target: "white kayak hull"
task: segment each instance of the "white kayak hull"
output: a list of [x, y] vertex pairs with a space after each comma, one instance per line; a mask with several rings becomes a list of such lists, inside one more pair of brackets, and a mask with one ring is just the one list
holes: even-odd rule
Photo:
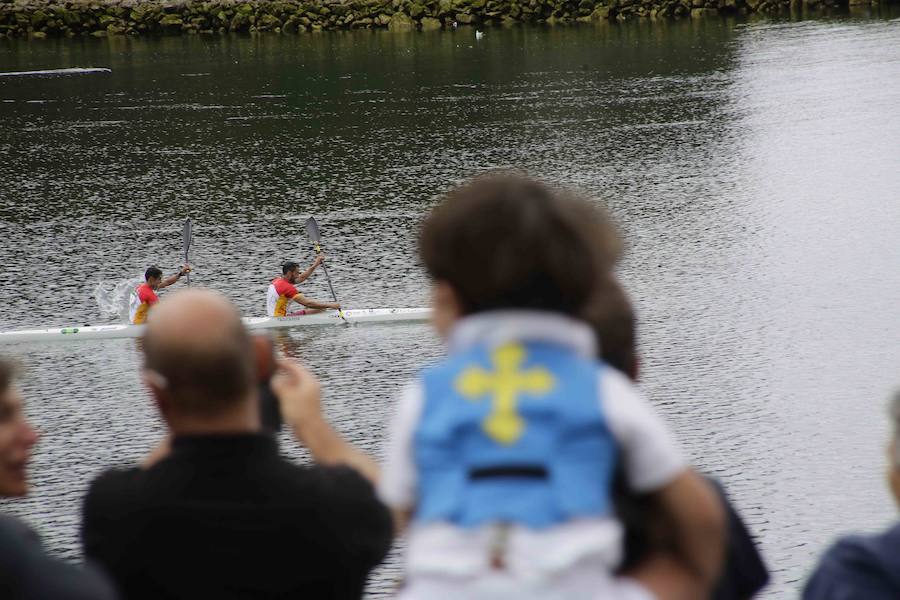
[[[70, 341], [100, 339], [133, 338], [142, 336], [146, 326], [140, 325], [118, 324], [110, 325], [53, 328], [0, 332], [0, 343], [43, 341]], [[241, 319], [249, 330], [263, 330], [325, 325], [346, 324], [335, 310], [311, 315], [287, 317], [248, 317]], [[419, 322], [428, 320], [431, 315], [431, 308], [385, 308], [381, 309], [360, 309], [343, 311], [347, 320], [352, 324], [391, 322]]]

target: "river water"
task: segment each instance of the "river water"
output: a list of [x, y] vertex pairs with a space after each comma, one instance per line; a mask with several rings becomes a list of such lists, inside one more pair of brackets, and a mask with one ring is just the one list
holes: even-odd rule
[[[154, 262], [170, 272], [180, 263], [180, 219], [194, 218], [193, 283], [223, 291], [249, 316], [263, 313], [265, 288], [284, 258], [312, 260], [302, 223], [311, 213], [320, 221], [337, 293], [347, 307], [418, 306], [427, 303], [427, 282], [414, 256], [416, 226], [438, 195], [456, 181], [490, 168], [513, 166], [603, 199], [621, 225], [629, 248], [620, 272], [639, 309], [643, 389], [672, 425], [694, 464], [721, 479], [753, 530], [775, 575], [765, 597], [793, 598], [822, 549], [841, 532], [878, 530], [897, 515], [884, 484], [885, 400], [900, 374], [900, 20], [887, 16], [799, 22], [699, 22], [492, 30], [476, 42], [473, 30], [413, 35], [361, 32], [279, 37], [0, 41], [0, 72], [88, 66], [112, 68], [111, 74], [37, 78], [0, 77], [0, 329], [110, 322], [94, 302], [94, 287], [134, 277]], [[29, 367], [23, 383], [30, 416], [44, 434], [33, 462], [33, 494], [0, 506], [35, 525], [54, 554], [79, 559], [78, 510], [89, 479], [105, 466], [135, 462], [160, 437], [161, 426], [137, 377], [139, 357], [133, 340], [9, 346]], [[442, 356], [440, 343], [427, 326], [407, 324], [291, 331], [278, 338], [281, 351], [306, 361], [323, 380], [328, 417], [350, 440], [379, 455], [395, 391], [421, 366]], [[371, 596], [388, 593], [400, 574], [395, 557], [372, 578]], [[324, 278], [317, 274], [304, 289], [312, 297], [328, 297]], [[304, 454], [285, 438], [285, 451], [302, 461]]]

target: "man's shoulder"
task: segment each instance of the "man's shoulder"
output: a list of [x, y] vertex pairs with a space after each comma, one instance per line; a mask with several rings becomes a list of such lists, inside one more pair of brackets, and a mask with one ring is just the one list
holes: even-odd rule
[[130, 468], [109, 468], [98, 475], [90, 482], [85, 501], [85, 507], [86, 511], [93, 509], [102, 512], [107, 512], [113, 507], [121, 504], [121, 500], [125, 499], [132, 503], [147, 498], [144, 488], [145, 484], [144, 471], [136, 467]]
[[338, 521], [349, 519], [355, 520], [361, 516], [366, 514], [365, 522], [377, 522], [382, 511], [385, 519], [389, 519], [387, 510], [379, 499], [372, 483], [355, 470], [347, 466], [301, 466], [285, 461], [287, 465], [279, 469], [278, 479], [269, 483], [274, 491], [281, 495], [280, 504], [286, 503], [301, 513], [307, 514], [311, 511], [321, 513], [323, 519], [334, 519]]
[[300, 500], [309, 499], [318, 501], [343, 498], [351, 502], [360, 502], [365, 503], [375, 500], [375, 493], [373, 485], [355, 470], [346, 466], [300, 466], [283, 459], [278, 479], [273, 483], [284, 487], [286, 491], [298, 494]]
[[101, 488], [118, 485], [129, 484], [133, 484], [140, 480], [140, 475], [146, 471], [136, 466], [118, 466], [108, 468], [96, 475], [91, 482], [91, 487], [101, 487]]
[[[343, 466], [304, 466], [296, 464], [278, 455], [259, 464], [255, 478], [257, 484], [274, 489], [280, 488], [287, 492], [293, 491], [304, 494], [319, 492], [324, 494], [339, 493], [347, 488], [355, 492], [372, 487], [367, 480], [351, 468]], [[88, 496], [107, 498], [123, 497], [136, 502], [148, 498], [147, 492], [164, 486], [174, 478], [180, 479], [185, 466], [184, 461], [174, 460], [170, 457], [147, 469], [137, 467], [108, 469], [94, 478], [89, 487]]]
[[841, 538], [827, 551], [833, 561], [849, 567], [862, 563], [867, 565], [880, 564], [895, 571], [900, 579], [900, 523], [884, 532], [870, 535], [850, 535]]
[[289, 294], [295, 295], [297, 292], [296, 287], [287, 281], [282, 278], [278, 278], [273, 280], [272, 284], [277, 292], [282, 295]]
[[6, 566], [11, 562], [20, 557], [21, 553], [13, 552], [13, 549], [20, 548], [24, 546], [39, 546], [40, 542], [39, 538], [35, 532], [22, 521], [16, 518], [5, 515], [0, 515], [0, 548], [4, 548], [4, 552], [0, 553], [0, 568]]
[[[804, 600], [814, 600], [838, 597], [850, 599], [864, 599], [877, 600], [900, 597], [900, 523], [884, 532], [873, 535], [852, 535], [841, 538], [826, 551], [809, 580], [803, 594]], [[842, 590], [840, 596], [836, 596], [837, 590]]]
[[345, 531], [347, 536], [355, 536], [359, 544], [373, 537], [389, 540], [393, 526], [389, 511], [379, 499], [371, 482], [349, 466], [300, 466], [280, 457], [278, 462], [271, 461], [256, 482], [259, 486], [256, 492], [268, 498], [264, 511], [279, 506], [279, 513], [284, 517], [279, 527], [294, 531], [302, 537], [310, 534], [311, 520], [326, 530]]
[[148, 284], [144, 283], [137, 287], [137, 294], [141, 300], [145, 300], [152, 299], [156, 297], [156, 295], [152, 288]]

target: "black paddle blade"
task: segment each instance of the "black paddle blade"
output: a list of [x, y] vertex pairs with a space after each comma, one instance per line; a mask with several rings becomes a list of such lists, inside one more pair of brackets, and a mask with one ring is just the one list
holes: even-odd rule
[[[183, 229], [183, 240], [184, 260], [185, 264], [189, 264], [189, 251], [192, 240], [192, 223], [190, 217], [184, 220]], [[187, 273], [187, 283], [189, 287], [191, 284], [190, 273]]]
[[192, 223], [190, 218], [185, 219], [183, 226], [183, 247], [186, 254], [190, 247], [192, 240]]
[[320, 241], [320, 234], [318, 225], [316, 221], [312, 216], [306, 220], [305, 225], [305, 229], [308, 236], [312, 242], [317, 243]]

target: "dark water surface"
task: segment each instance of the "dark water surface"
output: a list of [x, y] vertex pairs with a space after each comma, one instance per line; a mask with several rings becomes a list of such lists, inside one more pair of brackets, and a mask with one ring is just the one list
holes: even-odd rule
[[[194, 217], [194, 283], [223, 291], [249, 315], [263, 314], [265, 288], [284, 258], [312, 259], [302, 232], [303, 219], [314, 213], [322, 226], [336, 287], [347, 307], [416, 306], [427, 303], [427, 282], [414, 257], [415, 227], [437, 196], [457, 180], [493, 167], [514, 166], [606, 199], [630, 246], [620, 272], [639, 308], [644, 389], [673, 425], [692, 461], [723, 481], [754, 530], [775, 574], [768, 598], [793, 598], [817, 555], [838, 532], [878, 529], [896, 516], [883, 482], [886, 396], [900, 374], [900, 20], [883, 19], [741, 24], [717, 21], [546, 29], [491, 30], [477, 43], [472, 30], [413, 35], [361, 32], [286, 37], [0, 41], [0, 71], [92, 66], [112, 68], [111, 75], [0, 79], [0, 328], [109, 322], [92, 297], [94, 286], [136, 276], [151, 262], [173, 270], [180, 260], [180, 218]], [[139, 357], [133, 340], [10, 346], [30, 367], [23, 383], [30, 416], [45, 434], [34, 459], [32, 496], [0, 505], [36, 525], [55, 554], [78, 558], [78, 506], [90, 478], [106, 465], [137, 461], [158, 438], [162, 428], [137, 377]], [[442, 355], [439, 342], [426, 325], [384, 325], [288, 332], [279, 341], [282, 350], [309, 363], [324, 382], [327, 416], [353, 441], [378, 455], [394, 393], [421, 365]], [[396, 558], [374, 577], [373, 596], [389, 591], [398, 575]], [[326, 297], [325, 280], [318, 274], [305, 289], [313, 297]], [[285, 439], [292, 456], [303, 454]]]

